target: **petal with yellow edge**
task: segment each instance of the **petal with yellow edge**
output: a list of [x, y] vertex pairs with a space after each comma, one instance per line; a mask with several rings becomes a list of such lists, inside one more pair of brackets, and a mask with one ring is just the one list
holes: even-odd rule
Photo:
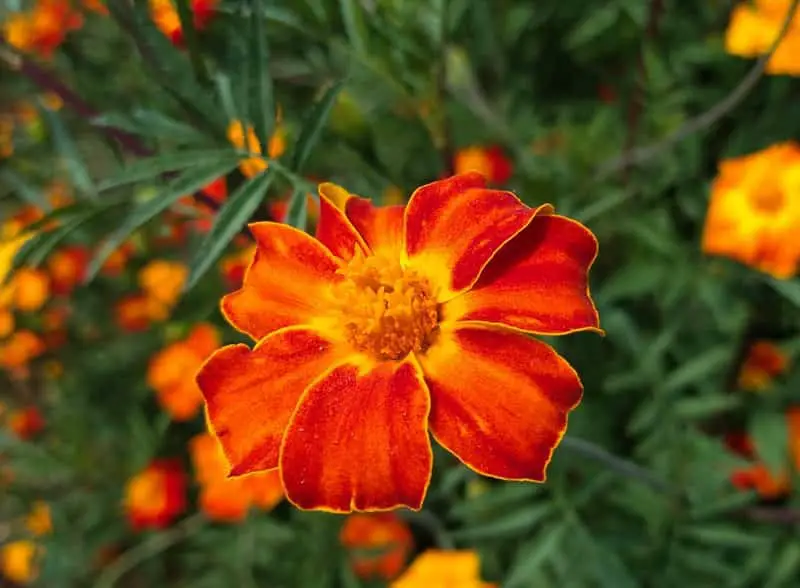
[[534, 218], [528, 226], [501, 249], [489, 263], [473, 288], [442, 306], [442, 321], [478, 321], [500, 324], [538, 334], [555, 335], [590, 329], [599, 329], [599, 316], [588, 291], [588, 272], [597, 254], [598, 248], [597, 240], [589, 230], [578, 222], [556, 215], [545, 215]]
[[405, 225], [405, 243], [410, 267], [429, 278], [438, 288], [438, 300], [443, 302], [466, 290], [474, 284], [485, 266], [502, 245], [523, 229], [539, 211], [552, 211], [549, 205], [533, 209], [525, 205], [513, 193], [487, 189], [484, 178], [479, 173], [471, 172], [422, 186], [413, 193], [406, 208]]
[[319, 186], [320, 204], [320, 215], [316, 231], [316, 237], [322, 243], [335, 255], [344, 260], [349, 261], [354, 255], [357, 250], [365, 254], [368, 249], [359, 233], [345, 214], [344, 209], [351, 195], [341, 187], [331, 183], [324, 183]]
[[281, 439], [299, 400], [304, 390], [340, 357], [341, 349], [322, 335], [309, 329], [293, 327], [278, 331], [262, 340], [253, 350], [242, 344], [226, 346], [214, 353], [201, 368], [197, 376], [197, 382], [206, 401], [210, 428], [218, 438], [231, 468], [230, 475], [239, 475], [277, 467]]
[[245, 274], [242, 288], [224, 297], [221, 306], [223, 314], [234, 327], [258, 340], [278, 329], [289, 326], [314, 324], [316, 319], [326, 313], [330, 306], [330, 285], [341, 280], [341, 276], [336, 273], [341, 263], [321, 244], [308, 234], [287, 225], [271, 222], [262, 222], [249, 225], [257, 244], [255, 256]]
[[544, 481], [551, 456], [566, 429], [568, 412], [578, 405], [582, 395], [582, 387], [576, 371], [548, 345], [514, 332], [456, 325], [443, 326], [435, 342], [420, 359], [432, 400], [430, 426], [434, 437], [466, 465], [480, 474], [503, 479]]
[[284, 437], [280, 458], [280, 472], [288, 500], [300, 508], [339, 512], [385, 510], [406, 506], [415, 509], [421, 508], [431, 476], [432, 451], [427, 430], [430, 399], [421, 375], [412, 360], [364, 365], [362, 357], [353, 357], [337, 366], [308, 389], [301, 400]]
[[353, 197], [346, 202], [345, 211], [347, 216], [361, 235], [368, 246], [374, 254], [399, 259], [402, 250], [403, 226], [405, 207], [401, 205], [394, 205], [375, 207], [369, 199]]

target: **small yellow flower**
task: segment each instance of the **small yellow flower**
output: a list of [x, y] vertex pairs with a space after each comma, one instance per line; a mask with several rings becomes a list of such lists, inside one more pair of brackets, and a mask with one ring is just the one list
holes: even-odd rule
[[0, 548], [0, 567], [4, 576], [13, 582], [20, 584], [26, 584], [31, 582], [38, 576], [38, 570], [36, 566], [37, 553], [39, 550], [35, 544], [31, 541], [25, 540], [19, 540], [7, 544]]

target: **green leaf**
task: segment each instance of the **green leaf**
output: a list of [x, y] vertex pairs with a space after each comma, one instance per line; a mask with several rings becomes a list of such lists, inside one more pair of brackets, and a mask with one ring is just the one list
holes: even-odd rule
[[536, 574], [541, 566], [561, 548], [563, 540], [568, 536], [569, 523], [561, 523], [553, 528], [546, 529], [540, 532], [536, 540], [528, 543], [520, 549], [520, 553], [503, 584], [504, 588], [528, 588], [530, 584], [530, 578]]
[[194, 15], [192, 7], [189, 0], [175, 0], [183, 37], [189, 54], [192, 65], [195, 71], [195, 76], [200, 80], [206, 80], [206, 75], [205, 68], [203, 64], [197, 33], [194, 24]]
[[583, 21], [566, 37], [566, 47], [570, 49], [576, 49], [588, 44], [596, 39], [614, 26], [618, 20], [620, 15], [620, 7], [615, 3], [609, 3], [599, 9], [586, 12]]
[[71, 136], [58, 115], [48, 108], [40, 107], [39, 110], [49, 126], [54, 146], [66, 165], [66, 169], [72, 184], [80, 193], [91, 196], [96, 196], [96, 188]]
[[719, 413], [731, 410], [739, 407], [742, 403], [741, 397], [731, 394], [719, 393], [721, 394], [708, 395], [690, 398], [684, 398], [675, 402], [673, 409], [676, 416], [687, 419], [703, 419]]
[[497, 517], [490, 522], [465, 528], [452, 533], [453, 539], [474, 541], [481, 539], [491, 539], [506, 538], [529, 533], [539, 524], [553, 513], [553, 505], [549, 502], [544, 502], [513, 511], [506, 515]]
[[344, 80], [340, 80], [328, 89], [322, 97], [312, 108], [301, 129], [297, 142], [294, 147], [293, 155], [291, 159], [291, 168], [293, 172], [299, 173], [305, 164], [311, 152], [318, 140], [322, 130], [326, 123], [331, 110], [339, 93], [344, 88]]
[[665, 379], [661, 387], [665, 391], [674, 391], [700, 382], [718, 373], [728, 365], [731, 359], [732, 351], [729, 344], [724, 344], [712, 348], [696, 357], [685, 362], [677, 369], [670, 373]]
[[97, 116], [91, 120], [92, 124], [99, 127], [114, 128], [144, 137], [167, 138], [172, 141], [191, 142], [195, 144], [205, 139], [203, 134], [193, 127], [155, 110], [137, 109], [129, 114], [117, 113], [108, 113]]
[[101, 191], [120, 186], [147, 180], [154, 180], [166, 173], [190, 168], [209, 165], [220, 162], [238, 161], [239, 157], [233, 149], [222, 149], [190, 150], [163, 154], [150, 158], [135, 160], [128, 164], [117, 174], [101, 183], [99, 187]]
[[766, 280], [772, 288], [794, 305], [800, 308], [800, 280], [796, 279], [788, 280], [781, 280], [773, 278], [770, 278]]
[[244, 123], [237, 107], [233, 92], [231, 80], [228, 75], [221, 71], [214, 74], [214, 82], [216, 86], [218, 95], [227, 119], [229, 122], [238, 121]]
[[227, 173], [237, 165], [237, 159], [227, 158], [186, 171], [166, 186], [163, 192], [158, 193], [149, 199], [136, 205], [130, 213], [123, 224], [110, 234], [89, 264], [86, 281], [90, 281], [95, 277], [110, 254], [119, 247], [126, 238], [134, 231], [171, 206], [181, 197], [192, 194], [206, 186], [212, 181]]
[[748, 428], [749, 433], [754, 444], [756, 454], [765, 464], [772, 473], [777, 476], [786, 471], [789, 458], [788, 445], [790, 437], [786, 417], [780, 413], [760, 409], [751, 416]]
[[366, 30], [363, 17], [361, 11], [360, 4], [355, 0], [339, 0], [340, 12], [346, 33], [352, 47], [358, 55], [364, 55], [366, 52]]
[[771, 568], [772, 572], [763, 588], [781, 588], [791, 586], [795, 586], [800, 570], [800, 544], [794, 538], [785, 546], [780, 555], [775, 557]]
[[28, 204], [46, 210], [50, 210], [50, 204], [44, 196], [40, 189], [31, 185], [21, 176], [9, 167], [6, 166], [0, 169], [0, 177], [12, 190], [14, 194], [23, 200]]
[[246, 224], [262, 201], [275, 175], [268, 170], [243, 183], [231, 196], [217, 213], [213, 226], [200, 245], [191, 266], [190, 275], [184, 290], [192, 289], [197, 282], [209, 269], [220, 256], [233, 238]]
[[273, 130], [275, 118], [275, 110], [272, 81], [269, 69], [270, 58], [263, 13], [259, 8], [261, 3], [259, 0], [251, 0], [252, 11], [251, 18], [250, 50], [248, 51], [249, 75], [248, 101], [250, 106], [248, 117], [253, 123], [255, 132], [265, 154], [268, 150], [269, 140]]
[[707, 525], [686, 527], [681, 530], [681, 535], [705, 545], [737, 548], [750, 550], [761, 546], [769, 542], [769, 538], [755, 533], [751, 530], [747, 531], [729, 524], [722, 524], [712, 523]]
[[295, 188], [290, 200], [285, 220], [285, 223], [304, 231], [307, 225], [307, 195], [305, 191], [299, 188]]

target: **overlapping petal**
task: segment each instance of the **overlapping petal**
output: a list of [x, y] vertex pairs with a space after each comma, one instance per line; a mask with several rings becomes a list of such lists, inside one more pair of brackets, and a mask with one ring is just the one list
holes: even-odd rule
[[233, 326], [257, 340], [280, 328], [293, 325], [312, 324], [330, 308], [330, 285], [340, 280], [341, 276], [336, 273], [341, 263], [317, 240], [305, 233], [287, 225], [270, 222], [250, 224], [250, 229], [256, 240], [257, 246], [255, 257], [245, 274], [242, 288], [224, 297], [221, 306], [224, 315]]
[[469, 467], [484, 475], [507, 479], [543, 481], [553, 451], [566, 429], [568, 412], [579, 403], [583, 388], [576, 373], [550, 346], [520, 334], [504, 330], [454, 324], [442, 327], [436, 341], [420, 359], [432, 400], [430, 427], [437, 440]]
[[374, 206], [370, 200], [352, 196], [346, 203], [345, 210], [347, 216], [374, 254], [400, 259], [402, 251], [403, 227], [405, 207], [401, 205], [393, 205], [378, 207]]
[[421, 507], [431, 475], [432, 453], [427, 428], [430, 400], [421, 375], [412, 360], [364, 365], [356, 357], [339, 364], [309, 388], [301, 400], [284, 437], [280, 458], [280, 471], [288, 499], [300, 508], [345, 512], [353, 510], [384, 510], [406, 505], [417, 510]]
[[346, 352], [324, 335], [309, 329], [294, 327], [280, 330], [265, 338], [252, 350], [241, 344], [223, 347], [211, 356], [198, 373], [197, 382], [206, 401], [209, 421], [212, 429], [219, 439], [225, 454], [232, 467], [231, 474], [238, 475], [277, 467], [280, 446], [283, 435], [298, 402], [305, 389]]
[[443, 302], [466, 290], [475, 283], [484, 267], [503, 244], [523, 229], [538, 212], [549, 212], [553, 209], [548, 205], [533, 209], [525, 205], [513, 193], [487, 189], [484, 178], [480, 174], [471, 172], [420, 187], [412, 195], [406, 208], [405, 227], [405, 244], [410, 266], [437, 285], [439, 292], [439, 300]]
[[350, 260], [357, 250], [365, 254], [368, 249], [361, 236], [346, 215], [344, 211], [346, 204], [352, 197], [346, 190], [332, 183], [324, 183], [319, 186], [320, 202], [320, 216], [316, 231], [316, 236], [333, 254], [346, 261]]
[[501, 324], [533, 333], [554, 335], [588, 329], [598, 329], [599, 317], [588, 291], [588, 272], [597, 254], [598, 247], [596, 239], [588, 229], [576, 221], [556, 215], [540, 215], [535, 217], [525, 229], [504, 245], [488, 264], [473, 288], [448, 302], [442, 308], [442, 321], [480, 321]]

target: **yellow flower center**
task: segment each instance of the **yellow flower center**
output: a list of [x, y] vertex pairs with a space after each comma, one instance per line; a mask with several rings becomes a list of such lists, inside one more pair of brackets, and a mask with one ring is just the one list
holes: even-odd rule
[[334, 297], [337, 302], [337, 316], [350, 343], [359, 350], [384, 360], [401, 359], [412, 352], [424, 351], [428, 347], [430, 336], [438, 323], [438, 309], [436, 301], [428, 281], [411, 270], [403, 268], [398, 261], [376, 256], [364, 256], [357, 253], [347, 266], [339, 271], [346, 279], [335, 286]]
[[778, 186], [771, 186], [760, 189], [753, 192], [750, 197], [751, 203], [759, 212], [770, 214], [776, 213], [783, 208], [785, 201], [783, 193]]

